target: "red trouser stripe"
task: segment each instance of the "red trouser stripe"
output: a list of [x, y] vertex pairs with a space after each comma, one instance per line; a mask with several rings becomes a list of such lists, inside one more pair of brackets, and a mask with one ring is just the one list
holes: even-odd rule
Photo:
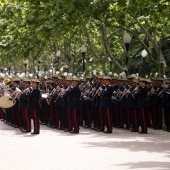
[[55, 110], [56, 118], [56, 127], [60, 126], [59, 125], [59, 115], [58, 111], [57, 106], [55, 106]]
[[119, 125], [122, 126], [123, 126], [122, 117], [122, 110], [121, 106], [119, 106], [120, 114], [120, 120], [118, 121], [120, 121]]
[[26, 131], [31, 131], [31, 120], [29, 118], [28, 113], [28, 109], [26, 108], [24, 109], [25, 113], [26, 121], [27, 127]]
[[12, 114], [12, 122], [11, 122], [13, 125], [14, 121], [14, 112], [13, 108], [11, 108]]
[[129, 109], [127, 109], [127, 123], [128, 127], [126, 128], [130, 128], [130, 116]]
[[38, 133], [38, 122], [36, 112], [36, 110], [33, 111], [34, 115], [34, 129], [35, 133]]
[[54, 126], [54, 122], [53, 115], [52, 104], [50, 107], [50, 121], [52, 126]]
[[76, 109], [73, 109], [74, 121], [74, 129], [75, 127], [74, 131], [77, 132], [78, 132], [78, 128], [77, 115]]
[[102, 108], [100, 108], [100, 130], [103, 131], [104, 130], [103, 117], [102, 112]]
[[2, 119], [2, 108], [0, 108], [0, 119]]
[[149, 107], [147, 110], [148, 122], [147, 121], [149, 127], [151, 124], [151, 117]]
[[156, 127], [156, 111], [154, 105], [153, 108], [153, 126]]
[[114, 104], [113, 113], [113, 122], [111, 123], [115, 124], [116, 122], [116, 108]]
[[145, 132], [147, 131], [146, 127], [147, 129], [146, 125], [145, 112], [143, 108], [142, 110], [142, 119], [143, 123], [142, 121], [143, 127], [142, 131], [143, 130]]
[[134, 120], [135, 124], [136, 127], [134, 127], [138, 129], [138, 123], [137, 114], [137, 110], [138, 109], [134, 108], [134, 118], [135, 122]]
[[115, 104], [114, 108], [115, 114], [114, 112], [115, 116], [115, 125], [118, 125], [118, 121], [117, 108]]
[[108, 108], [106, 109], [107, 113], [107, 117], [108, 123], [107, 121], [109, 129], [107, 130], [110, 132], [112, 132], [111, 117], [110, 108]]
[[158, 124], [159, 128], [162, 128], [162, 118], [161, 109], [159, 105], [158, 107], [158, 116], [159, 120], [158, 118]]
[[21, 125], [21, 111], [19, 107], [18, 109], [18, 121], [20, 127]]
[[72, 126], [71, 119], [70, 109], [68, 109], [68, 121], [69, 129], [67, 130], [72, 130]]
[[82, 107], [80, 107], [80, 122], [79, 120], [80, 125], [84, 125], [83, 124], [82, 111]]
[[91, 120], [90, 111], [88, 105], [86, 105], [88, 118], [89, 126], [91, 126]]
[[49, 116], [47, 106], [45, 104], [45, 111], [46, 123], [49, 123]]

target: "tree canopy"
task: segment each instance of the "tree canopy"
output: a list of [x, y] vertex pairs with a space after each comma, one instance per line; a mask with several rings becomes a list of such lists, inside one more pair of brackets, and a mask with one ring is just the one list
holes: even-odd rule
[[[85, 59], [86, 71], [87, 73], [94, 69], [103, 72], [106, 76], [109, 72], [118, 73], [124, 71], [130, 74], [139, 73], [142, 77], [158, 71], [160, 77], [164, 75], [170, 76], [170, 55], [169, 44], [170, 18], [169, 14], [170, 2], [167, 0], [157, 0], [151, 1], [145, 0], [141, 1], [135, 0], [47, 0], [1, 0], [0, 5], [0, 59], [1, 71], [5, 68], [10, 68], [18, 72], [26, 69], [23, 61], [28, 58], [29, 64], [27, 68], [29, 72], [34, 71], [40, 66], [42, 70], [51, 69], [56, 71], [62, 68], [66, 71], [75, 73], [82, 71], [82, 55], [80, 49], [84, 43], [87, 48]], [[131, 36], [131, 41], [128, 49], [123, 40], [125, 32]], [[142, 58], [141, 51], [146, 50], [147, 54], [146, 58]], [[59, 49], [61, 52], [61, 56], [56, 55]]]

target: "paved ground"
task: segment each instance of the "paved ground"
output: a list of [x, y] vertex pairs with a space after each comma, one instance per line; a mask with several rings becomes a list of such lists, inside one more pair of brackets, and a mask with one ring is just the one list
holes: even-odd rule
[[133, 169], [164, 170], [170, 169], [170, 133], [159, 130], [157, 131], [149, 130], [149, 134], [144, 134], [132, 133], [128, 131], [119, 129], [113, 129], [113, 134], [105, 134], [81, 128], [80, 130], [80, 134], [72, 134], [61, 131], [55, 129], [51, 129], [45, 126], [41, 126], [41, 131], [39, 135], [22, 134], [20, 130], [6, 125], [0, 121], [0, 170], [67, 170], [65, 169], [74, 170], [120, 170]]

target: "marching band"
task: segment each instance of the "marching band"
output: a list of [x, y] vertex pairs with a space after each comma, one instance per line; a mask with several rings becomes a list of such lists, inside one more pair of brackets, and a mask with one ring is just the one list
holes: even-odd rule
[[[50, 128], [54, 128], [72, 133], [79, 133], [80, 127], [81, 126], [97, 132], [112, 133], [113, 127], [127, 130], [144, 134], [148, 132], [148, 127], [156, 130], [158, 129], [162, 129], [170, 132], [170, 80], [157, 77], [152, 79], [142, 78], [137, 78], [132, 76], [124, 77], [119, 77], [101, 76], [92, 74], [92, 76], [86, 76], [82, 78], [74, 76], [63, 76], [54, 75], [50, 78], [33, 79], [25, 78], [21, 79], [17, 78], [8, 78], [0, 77], [0, 119], [5, 123], [15, 128], [19, 128], [23, 133], [40, 134], [40, 124], [45, 125]], [[31, 127], [31, 118], [33, 121], [33, 127]]]

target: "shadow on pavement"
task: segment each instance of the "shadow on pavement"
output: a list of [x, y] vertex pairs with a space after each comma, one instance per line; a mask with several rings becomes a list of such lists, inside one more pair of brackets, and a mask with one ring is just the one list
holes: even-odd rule
[[147, 161], [149, 162], [128, 162], [130, 163], [115, 165], [118, 166], [126, 166], [126, 168], [131, 169], [139, 169], [144, 168], [146, 169], [155, 168], [155, 170], [159, 169], [160, 170], [164, 170], [168, 169], [169, 170], [170, 168], [170, 162], [163, 162], [155, 161], [157, 162], [151, 161]]

